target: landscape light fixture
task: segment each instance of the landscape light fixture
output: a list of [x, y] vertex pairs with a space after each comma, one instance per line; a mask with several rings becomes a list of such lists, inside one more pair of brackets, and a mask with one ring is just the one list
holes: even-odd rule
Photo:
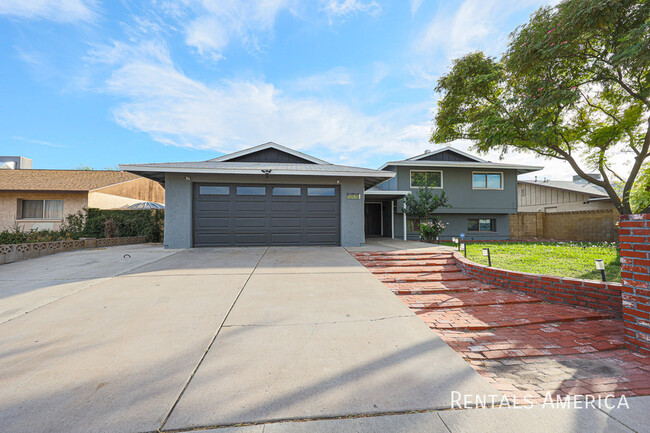
[[456, 244], [460, 243], [459, 242], [459, 238], [457, 237], [452, 237], [452, 242]]
[[603, 283], [604, 282], [606, 282], [605, 267], [604, 260], [602, 259], [596, 259], [595, 261], [596, 269], [600, 271]]
[[488, 259], [488, 266], [490, 267], [492, 266], [491, 261], [490, 251], [489, 248], [483, 248], [482, 251], [483, 256], [486, 256]]
[[459, 244], [459, 250], [462, 250], [464, 255], [465, 258], [467, 256], [466, 251], [466, 244], [464, 242]]

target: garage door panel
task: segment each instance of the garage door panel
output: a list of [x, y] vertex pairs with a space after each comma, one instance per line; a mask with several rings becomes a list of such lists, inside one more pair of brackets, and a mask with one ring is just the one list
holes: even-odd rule
[[[194, 246], [271, 245], [338, 245], [340, 241], [340, 195], [338, 187], [334, 188], [335, 195], [321, 196], [308, 195], [308, 187], [315, 190], [328, 189], [331, 193], [332, 187], [314, 187], [290, 185], [274, 185], [194, 184], [193, 234]], [[264, 190], [266, 195], [250, 195]], [[200, 194], [201, 188], [211, 194]], [[230, 195], [218, 194], [230, 190]]]
[[271, 217], [271, 229], [278, 228], [300, 228], [302, 225], [302, 218], [298, 217]]
[[273, 201], [271, 204], [271, 212], [280, 212], [284, 213], [291, 212], [300, 212], [302, 207], [302, 201], [298, 200], [293, 201]]
[[316, 218], [314, 217], [308, 217], [306, 221], [307, 227], [312, 228], [330, 228], [334, 229], [337, 225], [335, 220], [331, 218], [327, 217]]
[[195, 228], [203, 228], [207, 229], [214, 228], [228, 228], [230, 225], [230, 217], [200, 217], [195, 220]]
[[255, 212], [265, 212], [267, 203], [264, 201], [239, 201], [235, 203], [235, 212], [248, 212], [246, 211]]
[[302, 234], [296, 233], [271, 233], [271, 245], [303, 245], [303, 238]]
[[195, 246], [226, 246], [231, 244], [230, 233], [197, 233], [195, 236]]
[[215, 212], [231, 212], [231, 203], [228, 201], [213, 202], [209, 201], [204, 201], [199, 211], [200, 213]]
[[266, 227], [266, 217], [235, 217], [235, 227], [238, 228], [257, 228], [257, 229]]
[[307, 245], [338, 245], [338, 233], [308, 233], [306, 236], [306, 241]]
[[314, 213], [325, 212], [335, 214], [337, 214], [338, 208], [337, 204], [332, 200], [328, 202], [316, 201], [308, 201], [306, 204], [306, 209], [308, 213]]
[[240, 233], [236, 232], [234, 235], [234, 240], [235, 244], [240, 245], [247, 245], [245, 244], [254, 245], [263, 245], [267, 244], [267, 235], [265, 232], [251, 233]]

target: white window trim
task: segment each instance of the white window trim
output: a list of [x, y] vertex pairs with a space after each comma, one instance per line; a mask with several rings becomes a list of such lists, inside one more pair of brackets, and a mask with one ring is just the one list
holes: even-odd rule
[[[20, 203], [19, 205], [21, 209], [19, 210], [20, 214], [20, 218], [15, 219], [16, 222], [59, 222], [64, 221], [65, 214], [62, 210], [62, 218], [43, 218], [45, 217], [37, 218], [27, 218], [23, 217], [22, 212], [22, 202], [27, 201], [43, 201], [43, 209], [45, 205], [44, 201], [61, 201], [65, 207], [65, 199], [23, 199], [19, 199]], [[18, 210], [18, 202], [17, 204], [17, 212]]]
[[431, 172], [440, 173], [441, 185], [440, 187], [429, 187], [427, 188], [434, 189], [443, 189], [444, 187], [444, 182], [443, 171], [441, 170], [427, 170], [415, 169], [411, 169], [409, 172], [409, 180], [410, 188], [413, 189], [417, 189], [424, 188], [426, 187], [412, 185], [412, 172]]
[[[504, 176], [503, 172], [493, 171], [472, 171], [471, 185], [473, 190], [503, 190], [504, 188]], [[501, 177], [501, 184], [500, 188], [490, 188], [486, 186], [486, 187], [485, 188], [475, 187], [474, 186], [473, 180], [474, 174], [499, 174]], [[487, 177], [486, 179], [486, 184], [487, 186]]]

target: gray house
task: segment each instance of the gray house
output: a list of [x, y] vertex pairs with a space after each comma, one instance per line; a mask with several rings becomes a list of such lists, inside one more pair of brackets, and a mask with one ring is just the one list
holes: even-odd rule
[[446, 148], [402, 161], [389, 162], [378, 170], [332, 164], [271, 142], [206, 161], [120, 165], [121, 169], [162, 183], [166, 187], [165, 246], [171, 248], [208, 247], [245, 245], [327, 245], [358, 246], [364, 244], [366, 236], [382, 236], [417, 240], [417, 222], [405, 217], [401, 210], [403, 197], [424, 185], [445, 190], [454, 208], [440, 210], [443, 220], [451, 223], [443, 235], [450, 237], [464, 231], [469, 237], [508, 238], [508, 214], [517, 211], [517, 174], [537, 170], [541, 168], [487, 162], [452, 148]]
[[366, 236], [388, 236], [416, 241], [420, 237], [417, 231], [420, 221], [406, 216], [403, 212], [403, 200], [397, 200], [389, 194], [398, 194], [404, 196], [409, 193], [415, 193], [424, 186], [446, 193], [451, 207], [437, 209], [441, 221], [447, 225], [440, 239], [449, 239], [465, 232], [466, 239], [507, 239], [509, 235], [509, 214], [517, 212], [517, 175], [540, 170], [542, 167], [490, 162], [451, 147], [446, 147], [402, 160], [385, 163], [380, 169], [395, 172], [397, 176], [377, 186], [366, 191]]

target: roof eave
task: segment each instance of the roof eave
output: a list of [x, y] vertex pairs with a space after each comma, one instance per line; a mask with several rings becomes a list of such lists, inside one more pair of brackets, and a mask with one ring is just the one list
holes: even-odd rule
[[539, 166], [529, 166], [509, 164], [502, 164], [489, 162], [479, 163], [466, 163], [458, 162], [436, 161], [415, 161], [403, 160], [401, 161], [397, 161], [387, 162], [378, 169], [383, 170], [391, 166], [399, 166], [434, 167], [445, 168], [443, 167], [456, 168], [469, 168], [492, 169], [508, 169], [517, 170], [518, 174], [523, 174], [541, 170], [545, 167]]

